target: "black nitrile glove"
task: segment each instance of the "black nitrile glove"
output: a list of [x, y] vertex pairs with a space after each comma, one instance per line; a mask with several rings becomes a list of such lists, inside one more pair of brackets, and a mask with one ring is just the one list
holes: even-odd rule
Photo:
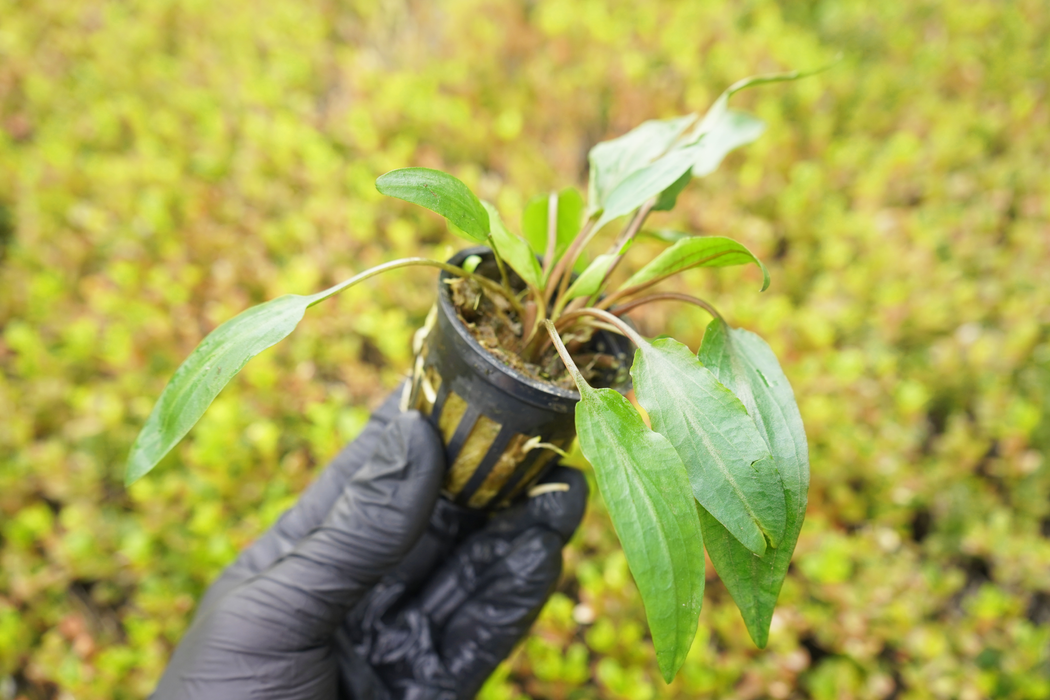
[[373, 417], [359, 438], [346, 448], [274, 527], [244, 552], [209, 589], [156, 690], [152, 700], [268, 698], [287, 700], [470, 698], [525, 633], [554, 588], [561, 572], [561, 549], [580, 522], [588, 490], [581, 473], [560, 467], [544, 482], [564, 484], [488, 518], [437, 498], [445, 468], [441, 438], [418, 412], [399, 413], [393, 396]]

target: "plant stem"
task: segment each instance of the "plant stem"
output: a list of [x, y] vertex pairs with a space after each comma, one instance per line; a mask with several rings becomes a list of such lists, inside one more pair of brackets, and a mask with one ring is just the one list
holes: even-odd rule
[[655, 301], [674, 300], [689, 303], [700, 307], [704, 309], [713, 316], [724, 321], [724, 319], [718, 311], [709, 303], [699, 298], [684, 294], [675, 292], [664, 292], [650, 295], [636, 299], [616, 307], [609, 309], [610, 313], [619, 316], [635, 308]]
[[558, 194], [552, 191], [549, 196], [548, 203], [547, 239], [542, 270], [541, 279], [547, 279], [547, 275], [554, 263], [554, 257], [557, 245]]
[[[533, 296], [535, 303], [535, 314], [534, 321], [531, 325], [523, 342], [523, 351], [521, 355], [522, 359], [529, 362], [532, 357], [528, 355], [531, 343], [539, 336], [538, 332], [541, 325], [547, 318], [547, 309], [542, 294], [536, 292]], [[525, 333], [526, 326], [523, 326], [523, 333]]]
[[497, 266], [499, 270], [503, 286], [507, 290], [508, 294], [513, 295], [513, 290], [509, 282], [509, 278], [503, 261], [497, 250], [494, 240], [490, 234], [489, 239], [490, 247], [493, 253]]
[[558, 294], [564, 294], [576, 262], [583, 248], [596, 232], [593, 228], [598, 218], [592, 217], [586, 223], [581, 231], [573, 241], [566, 253], [556, 264], [547, 283], [547, 288], [545, 292], [545, 302], [549, 305], [556, 285], [560, 290]]
[[362, 272], [315, 295], [307, 307], [311, 307], [358, 283], [389, 270], [412, 266], [424, 266], [435, 267], [451, 274], [473, 280], [487, 290], [494, 292], [506, 298], [519, 317], [524, 317], [524, 310], [519, 301], [499, 284], [483, 276], [467, 272], [461, 268], [448, 263], [436, 261], [424, 258], [404, 258], [379, 265]]
[[624, 321], [620, 318], [607, 311], [589, 307], [573, 312], [562, 317], [556, 322], [559, 326], [568, 321], [577, 319], [583, 316], [590, 316], [598, 319], [614, 327], [623, 335], [629, 338], [637, 347], [647, 343], [647, 341]]
[[544, 322], [550, 338], [555, 348], [576, 384], [578, 389], [582, 396], [584, 392], [584, 388], [591, 388], [584, 378], [562, 342], [559, 334], [554, 325], [549, 319]]
[[603, 289], [610, 277], [624, 256], [620, 251], [635, 237], [640, 230], [645, 220], [657, 202], [657, 198], [653, 197], [644, 203], [618, 238], [609, 252], [617, 255], [610, 265], [598, 289]]

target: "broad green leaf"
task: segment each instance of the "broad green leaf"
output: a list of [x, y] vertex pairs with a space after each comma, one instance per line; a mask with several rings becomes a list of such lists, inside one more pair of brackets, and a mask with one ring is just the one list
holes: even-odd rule
[[717, 378], [739, 397], [752, 417], [770, 450], [783, 484], [786, 510], [785, 533], [779, 546], [759, 557], [744, 549], [721, 524], [706, 512], [701, 512], [705, 541], [712, 560], [721, 578], [740, 609], [751, 637], [760, 648], [765, 647], [775, 604], [786, 574], [805, 516], [809, 483], [808, 447], [800, 413], [791, 387], [771, 349], [760, 337], [746, 330], [729, 328], [722, 320], [716, 319], [708, 325], [699, 353], [699, 358]]
[[698, 236], [683, 239], [663, 251], [629, 278], [619, 289], [626, 289], [655, 280], [660, 280], [690, 268], [701, 266], [708, 267], [721, 267], [755, 263], [763, 273], [763, 291], [767, 288], [770, 282], [769, 274], [762, 262], [743, 245], [729, 238], [713, 236]]
[[703, 177], [715, 171], [729, 152], [756, 140], [765, 130], [764, 122], [746, 113], [733, 110], [722, 110], [720, 118], [708, 124], [706, 117], [702, 125], [707, 124], [708, 128], [698, 140], [699, 147], [691, 172], [693, 177]]
[[443, 216], [454, 225], [451, 230], [473, 242], [486, 243], [490, 229], [489, 217], [481, 202], [462, 181], [444, 172], [425, 168], [405, 168], [388, 172], [377, 179], [376, 188], [380, 193], [422, 206]]
[[595, 258], [566, 291], [564, 302], [577, 297], [593, 295], [599, 291], [602, 282], [612, 263], [618, 256], [614, 254], [601, 254]]
[[696, 631], [705, 582], [705, 564], [697, 511], [681, 459], [666, 439], [648, 428], [626, 398], [612, 389], [593, 389], [576, 371], [575, 378], [582, 397], [576, 408], [576, 424], [581, 451], [594, 467], [597, 482], [642, 598], [661, 673], [669, 683], [685, 660]]
[[648, 413], [653, 429], [668, 439], [684, 462], [696, 500], [748, 549], [761, 556], [766, 550], [766, 540], [776, 548], [785, 529], [785, 499], [782, 485], [769, 450], [743, 403], [704, 366], [685, 345], [671, 338], [663, 338], [639, 346], [631, 372], [638, 400]]
[[690, 146], [674, 149], [644, 167], [637, 169], [619, 183], [606, 198], [603, 211], [594, 228], [599, 229], [607, 223], [636, 209], [651, 198], [659, 195], [678, 181], [689, 170], [703, 147], [699, 142]]
[[646, 167], [669, 150], [676, 141], [698, 117], [694, 114], [670, 119], [647, 121], [620, 137], [597, 144], [589, 153], [590, 170], [588, 190], [588, 216], [605, 209], [608, 197], [624, 180], [637, 171]]
[[298, 324], [307, 308], [327, 292], [312, 296], [286, 295], [250, 308], [216, 328], [203, 340], [178, 369], [162, 393], [132, 447], [126, 469], [125, 482], [129, 485], [147, 473], [180, 441], [199, 419], [218, 394], [251, 358], [285, 338]]
[[676, 204], [678, 196], [685, 187], [692, 179], [692, 170], [687, 170], [670, 186], [661, 193], [656, 203], [653, 207], [653, 211], [668, 211], [674, 208]]
[[[560, 258], [579, 232], [581, 227], [584, 205], [583, 198], [575, 188], [567, 188], [558, 193], [557, 208], [557, 228], [556, 233], [555, 262]], [[533, 198], [526, 207], [522, 219], [522, 232], [530, 246], [537, 255], [544, 256], [546, 252], [547, 238], [549, 197], [545, 195]]]
[[504, 224], [496, 208], [488, 202], [481, 202], [487, 212], [491, 228], [492, 243], [505, 262], [533, 289], [538, 289], [541, 285], [541, 269], [536, 258], [525, 241], [511, 233]]

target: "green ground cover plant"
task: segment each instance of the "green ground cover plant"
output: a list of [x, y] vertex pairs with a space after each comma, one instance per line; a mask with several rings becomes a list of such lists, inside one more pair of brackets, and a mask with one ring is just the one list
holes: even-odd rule
[[[765, 135], [680, 196], [674, 211], [655, 213], [611, 281], [618, 286], [683, 230], [733, 238], [764, 261], [773, 282], [760, 296], [757, 269], [692, 270], [667, 283], [668, 290], [702, 297], [771, 346], [799, 399], [813, 469], [806, 516], [763, 651], [757, 651], [716, 567], [706, 566], [705, 603], [685, 663], [670, 685], [662, 680], [640, 596], [598, 490], [566, 561], [567, 575], [526, 641], [483, 690], [483, 698], [1040, 698], [1049, 695], [1050, 339], [1048, 134], [1045, 83], [1050, 16], [1043, 2], [796, 3], [534, 2], [447, 0], [430, 4], [331, 2], [126, 3], [0, 2], [0, 697], [144, 698], [149, 694], [207, 583], [287, 507], [411, 365], [411, 338], [433, 300], [433, 278], [391, 271], [312, 309], [294, 335], [250, 363], [155, 473], [124, 490], [124, 458], [169, 377], [208, 332], [252, 306], [286, 294], [324, 288], [371, 266], [412, 255], [447, 260], [453, 238], [430, 214], [376, 194], [374, 176], [410, 163], [452, 173], [512, 222], [521, 221], [533, 194], [585, 182], [588, 150], [644, 121], [704, 109], [737, 76], [823, 64], [841, 50], [842, 65], [814, 79], [739, 94], [733, 103], [767, 123]], [[654, 304], [634, 318], [642, 336], [668, 334], [697, 350], [710, 316], [688, 305]], [[602, 251], [615, 240], [612, 229], [595, 238]]]

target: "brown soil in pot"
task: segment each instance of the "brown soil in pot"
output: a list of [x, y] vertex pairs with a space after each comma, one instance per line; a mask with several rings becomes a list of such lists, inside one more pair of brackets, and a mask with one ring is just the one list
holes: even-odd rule
[[[567, 389], [576, 390], [575, 384], [558, 355], [550, 345], [533, 363], [523, 360], [520, 356], [524, 339], [521, 320], [504, 297], [486, 292], [479, 284], [467, 278], [446, 279], [454, 307], [460, 320], [481, 346], [505, 364], [533, 378]], [[615, 357], [595, 352], [589, 331], [583, 330], [575, 337], [563, 336], [570, 348], [574, 360], [589, 383], [596, 387], [616, 387], [628, 382], [628, 367], [620, 365]], [[496, 280], [500, 279], [499, 270], [494, 261], [484, 261], [474, 272]], [[514, 289], [521, 291], [526, 287], [518, 276], [508, 269], [509, 282]]]

